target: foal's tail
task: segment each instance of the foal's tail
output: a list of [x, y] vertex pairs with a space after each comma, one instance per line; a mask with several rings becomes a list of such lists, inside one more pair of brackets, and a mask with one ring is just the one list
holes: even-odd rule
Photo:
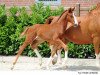
[[24, 36], [27, 32], [29, 28], [28, 26], [21, 34], [20, 37], [21, 39], [23, 35]]
[[31, 33], [31, 35], [34, 35], [40, 26], [43, 26], [39, 24], [35, 24], [37, 25], [30, 26], [28, 27], [21, 33], [20, 38], [28, 33]]

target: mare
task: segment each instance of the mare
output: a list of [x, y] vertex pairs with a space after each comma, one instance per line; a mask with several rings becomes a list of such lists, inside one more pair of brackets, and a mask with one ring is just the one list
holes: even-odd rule
[[[74, 25], [78, 25], [78, 23], [75, 16], [73, 12], [75, 8], [69, 8], [69, 9], [64, 11], [58, 19], [57, 22], [53, 23], [52, 25], [46, 24], [37, 24], [33, 26], [28, 27], [21, 35], [21, 36], [26, 35], [25, 41], [24, 42], [19, 48], [18, 53], [15, 60], [14, 59], [12, 70], [14, 67], [14, 66], [16, 63], [20, 54], [21, 54], [25, 47], [30, 44], [31, 48], [34, 49], [34, 50], [36, 54], [40, 59], [41, 60], [40, 65], [42, 64], [42, 59], [40, 58], [42, 58], [40, 54], [38, 53], [37, 46], [41, 43], [45, 41], [46, 41], [50, 44], [48, 45], [53, 45], [58, 49], [57, 47], [59, 43], [61, 47], [64, 48], [65, 52], [66, 50], [66, 45], [60, 40], [59, 36], [60, 36], [65, 32], [67, 25], [68, 22], [72, 23]], [[48, 64], [49, 66], [49, 64], [53, 58], [55, 52], [54, 51], [56, 50], [52, 50], [51, 52], [51, 56], [49, 61]]]
[[[96, 57], [96, 65], [99, 66], [100, 66], [99, 60], [100, 58], [100, 49], [99, 51], [100, 45], [100, 3], [97, 4], [95, 9], [91, 11], [87, 14], [85, 16], [77, 17], [77, 19], [79, 23], [78, 27], [74, 27], [70, 25], [69, 27], [67, 26], [68, 27], [64, 34], [60, 36], [60, 39], [66, 44], [69, 42], [73, 42], [73, 43], [81, 45], [79, 44], [93, 44], [94, 46], [95, 53]], [[52, 16], [48, 18], [48, 22], [47, 20], [46, 23], [50, 23], [51, 21], [51, 24], [56, 21], [57, 21], [57, 18], [59, 17], [56, 17]], [[58, 55], [61, 62], [61, 57], [59, 52]]]

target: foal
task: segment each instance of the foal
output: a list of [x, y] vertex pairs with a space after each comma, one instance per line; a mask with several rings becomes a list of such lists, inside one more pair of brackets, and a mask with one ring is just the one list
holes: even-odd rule
[[[42, 58], [38, 52], [37, 47], [39, 44], [45, 41], [47, 41], [50, 45], [54, 45], [56, 47], [59, 43], [63, 49], [64, 47], [65, 52], [66, 50], [66, 45], [59, 39], [59, 35], [60, 36], [65, 32], [67, 25], [68, 21], [69, 22], [73, 24], [77, 25], [77, 22], [75, 17], [73, 13], [74, 9], [75, 8], [69, 8], [68, 10], [64, 11], [58, 19], [57, 22], [53, 23], [52, 25], [46, 24], [37, 24], [33, 26], [27, 28], [22, 34], [22, 37], [25, 33], [26, 34], [26, 38], [22, 46], [19, 47], [19, 50], [15, 60], [13, 64], [13, 66], [15, 65], [19, 56], [22, 52], [26, 46], [30, 44], [30, 45], [40, 59], [41, 61], [41, 57]], [[56, 50], [52, 50], [51, 55], [50, 62], [49, 61], [48, 66], [51, 61], [52, 60], [55, 53], [56, 52], [52, 52]], [[42, 64], [42, 61], [39, 63]]]

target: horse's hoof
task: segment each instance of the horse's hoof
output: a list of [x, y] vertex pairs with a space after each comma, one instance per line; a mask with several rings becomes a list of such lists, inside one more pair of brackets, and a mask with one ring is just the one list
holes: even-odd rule
[[15, 63], [17, 62], [13, 62], [13, 65], [17, 64]]
[[14, 68], [14, 64], [11, 68], [12, 71]]
[[5, 61], [1, 61], [4, 63], [5, 63]]
[[39, 66], [42, 66], [42, 63], [39, 63]]
[[57, 63], [53, 61], [52, 60], [52, 64], [55, 65]]
[[100, 61], [98, 60], [96, 60], [96, 66], [99, 67], [100, 67]]
[[11, 69], [12, 71], [14, 68], [14, 66], [12, 66]]
[[52, 64], [55, 65], [57, 62], [57, 57], [56, 57], [52, 60]]
[[39, 62], [39, 66], [42, 66], [42, 58], [38, 60], [41, 62]]

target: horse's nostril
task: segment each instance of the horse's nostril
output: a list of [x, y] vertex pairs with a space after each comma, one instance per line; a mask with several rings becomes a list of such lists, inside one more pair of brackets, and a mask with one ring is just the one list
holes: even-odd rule
[[79, 24], [74, 24], [74, 27], [77, 27], [78, 25]]

